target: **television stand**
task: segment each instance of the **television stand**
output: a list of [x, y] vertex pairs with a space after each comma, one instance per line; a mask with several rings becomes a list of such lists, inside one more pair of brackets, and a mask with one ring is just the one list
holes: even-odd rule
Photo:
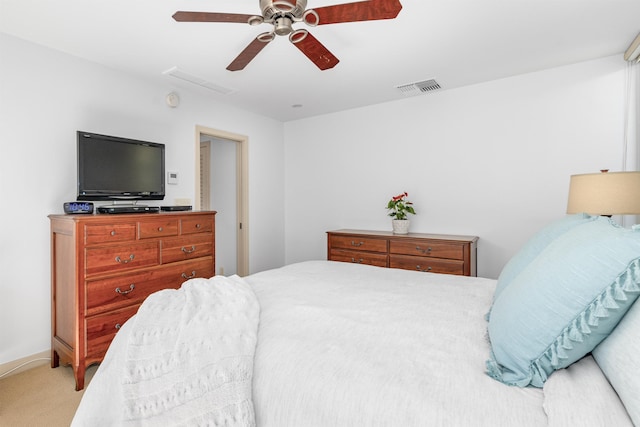
[[107, 205], [103, 206], [99, 206], [97, 209], [98, 213], [105, 214], [116, 214], [139, 213], [158, 213], [160, 210], [160, 208], [156, 206], [130, 205]]
[[133, 214], [129, 215], [50, 215], [51, 269], [51, 366], [72, 365], [77, 391], [84, 388], [86, 368], [102, 360], [112, 340], [122, 325], [137, 312], [140, 305], [150, 294], [165, 289], [178, 289], [184, 281], [194, 277], [209, 278], [215, 274], [215, 212], [186, 212], [162, 215]]

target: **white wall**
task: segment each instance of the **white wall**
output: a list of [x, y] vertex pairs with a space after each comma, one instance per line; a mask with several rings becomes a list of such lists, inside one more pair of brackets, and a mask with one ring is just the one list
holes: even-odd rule
[[617, 56], [461, 88], [431, 93], [400, 101], [285, 123], [285, 166], [286, 262], [326, 258], [326, 231], [340, 228], [391, 229], [385, 206], [391, 196], [407, 191], [418, 212], [412, 219], [411, 232], [479, 235], [478, 275], [495, 278], [511, 255], [541, 226], [564, 215], [570, 174], [596, 172], [600, 169], [620, 170], [622, 161], [624, 62]]
[[[165, 204], [173, 204], [176, 198], [189, 198], [194, 201], [195, 127], [199, 125], [249, 136], [249, 214], [250, 268], [252, 272], [282, 265], [284, 261], [283, 186], [283, 123], [265, 117], [219, 104], [206, 97], [162, 83], [150, 83], [80, 59], [0, 34], [0, 183], [2, 206], [0, 214], [0, 364], [50, 349], [50, 250], [48, 213], [62, 213], [63, 202], [75, 200], [76, 158], [75, 130], [82, 130], [166, 143], [166, 168], [180, 173], [180, 185], [168, 185]], [[164, 102], [165, 95], [176, 88], [181, 94], [180, 108], [169, 109]]]

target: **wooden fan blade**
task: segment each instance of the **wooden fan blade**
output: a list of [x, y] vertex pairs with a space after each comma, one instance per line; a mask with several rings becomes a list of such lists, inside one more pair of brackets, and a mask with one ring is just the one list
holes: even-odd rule
[[219, 22], [242, 23], [248, 23], [248, 19], [255, 15], [224, 13], [178, 11], [171, 17], [178, 22]]
[[317, 25], [322, 25], [338, 23], [374, 20], [391, 19], [396, 18], [402, 8], [399, 0], [371, 0], [352, 3], [340, 4], [312, 9], [318, 14], [318, 20]]
[[244, 69], [258, 54], [270, 41], [261, 41], [258, 35], [251, 43], [228, 65], [226, 69], [230, 71], [238, 71]]
[[323, 45], [314, 37], [309, 33], [307, 32], [306, 36], [300, 40], [293, 43], [296, 47], [308, 57], [320, 70], [324, 70], [332, 68], [339, 63], [339, 60]]

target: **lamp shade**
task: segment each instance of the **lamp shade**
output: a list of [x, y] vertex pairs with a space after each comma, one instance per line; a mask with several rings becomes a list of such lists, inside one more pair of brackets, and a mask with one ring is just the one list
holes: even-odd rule
[[633, 215], [640, 214], [640, 172], [604, 172], [600, 173], [573, 175], [570, 180], [569, 196], [568, 200], [567, 213], [571, 214], [584, 212], [593, 215]]

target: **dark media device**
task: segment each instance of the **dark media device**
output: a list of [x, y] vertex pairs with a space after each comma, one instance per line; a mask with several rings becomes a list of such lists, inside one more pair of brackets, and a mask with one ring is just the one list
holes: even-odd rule
[[94, 205], [90, 202], [65, 202], [63, 206], [64, 212], [67, 214], [92, 214], [94, 210]]
[[190, 205], [177, 205], [175, 206], [162, 206], [160, 207], [161, 211], [165, 211], [169, 212], [176, 211], [188, 211], [192, 210], [192, 206]]
[[119, 201], [130, 201], [134, 203], [140, 200], [163, 200], [165, 196], [165, 145], [157, 143], [91, 133], [77, 130], [77, 186], [78, 200]]

